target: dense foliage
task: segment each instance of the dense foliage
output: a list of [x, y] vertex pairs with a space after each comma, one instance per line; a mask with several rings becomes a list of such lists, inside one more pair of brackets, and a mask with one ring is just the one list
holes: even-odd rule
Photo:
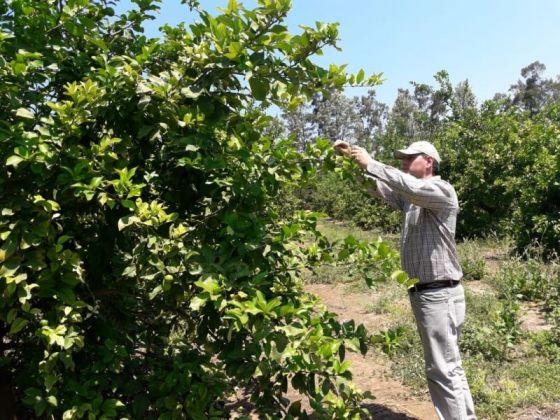
[[[56, 418], [141, 417], [145, 416], [207, 418], [224, 417], [234, 384], [246, 389], [261, 416], [300, 416], [300, 403], [284, 399], [288, 384], [308, 398], [319, 416], [340, 418], [359, 412], [360, 393], [352, 387], [344, 350], [366, 351], [367, 332], [352, 321], [341, 323], [301, 289], [300, 272], [317, 261], [384, 260], [383, 269], [391, 272], [398, 259], [383, 241], [363, 245], [350, 238], [337, 249], [316, 231], [314, 214], [300, 212], [285, 220], [276, 211], [285, 186], [311, 180], [319, 165], [333, 165], [332, 149], [326, 140], [300, 154], [287, 143], [262, 135], [271, 119], [259, 111], [271, 103], [288, 110], [323, 90], [338, 89], [347, 84], [375, 84], [378, 76], [347, 75], [341, 67], [319, 68], [309, 58], [337, 40], [337, 26], [323, 23], [291, 36], [282, 22], [290, 8], [289, 0], [260, 0], [256, 9], [248, 11], [232, 0], [222, 14], [215, 17], [199, 9], [199, 21], [189, 27], [163, 28], [164, 41], [148, 39], [141, 34], [142, 23], [157, 7], [155, 0], [133, 0], [137, 8], [117, 17], [109, 0], [13, 0], [0, 5], [0, 158], [3, 163], [0, 181], [0, 310], [1, 376], [11, 389], [5, 400], [16, 405], [21, 417], [48, 415]], [[396, 279], [404, 283], [407, 277], [397, 273]]]
[[390, 233], [396, 232], [400, 228], [401, 216], [399, 212], [389, 208], [379, 200], [371, 196], [368, 192], [368, 184], [362, 182], [340, 177], [333, 173], [323, 173], [318, 180], [314, 188], [302, 193], [303, 197], [302, 205], [306, 205], [313, 209], [322, 211], [339, 221], [349, 222], [365, 230], [378, 230]]
[[552, 103], [544, 107], [538, 114], [531, 116], [529, 112], [512, 107], [503, 109], [498, 102], [486, 102], [474, 121], [460, 121], [447, 124], [439, 139], [439, 144], [446, 150], [449, 162], [446, 168], [449, 179], [455, 184], [462, 202], [462, 212], [459, 224], [461, 234], [471, 236], [495, 232], [500, 235], [508, 234], [514, 237], [518, 249], [522, 252], [529, 246], [536, 245], [543, 247], [547, 255], [560, 251], [560, 215], [559, 211], [560, 185], [560, 105]]

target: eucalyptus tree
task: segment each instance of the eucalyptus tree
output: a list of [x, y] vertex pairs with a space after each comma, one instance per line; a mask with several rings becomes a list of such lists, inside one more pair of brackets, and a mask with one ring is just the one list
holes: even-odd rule
[[325, 94], [316, 94], [310, 103], [300, 106], [296, 109], [285, 112], [281, 117], [286, 131], [292, 135], [298, 148], [302, 149], [318, 138], [325, 138], [334, 142], [337, 139], [346, 139], [354, 144], [374, 149], [376, 136], [382, 133], [385, 127], [388, 107], [377, 100], [375, 90], [369, 90], [366, 95], [350, 97], [340, 91], [332, 91]]
[[543, 63], [536, 61], [521, 69], [521, 75], [524, 80], [519, 80], [516, 84], [512, 85], [509, 90], [512, 95], [512, 104], [524, 110], [528, 111], [531, 115], [535, 115], [542, 110], [545, 105], [549, 102], [557, 102], [560, 98], [560, 83], [556, 80], [543, 78], [546, 67]]
[[377, 141], [378, 137], [383, 134], [386, 127], [388, 115], [388, 106], [376, 99], [376, 90], [369, 90], [366, 95], [352, 97], [355, 109], [361, 120], [361, 124], [356, 131], [357, 144], [369, 150], [377, 152], [379, 148]]
[[474, 113], [477, 113], [478, 109], [477, 99], [467, 79], [458, 83], [454, 89], [451, 104], [452, 119], [457, 121], [468, 117]]

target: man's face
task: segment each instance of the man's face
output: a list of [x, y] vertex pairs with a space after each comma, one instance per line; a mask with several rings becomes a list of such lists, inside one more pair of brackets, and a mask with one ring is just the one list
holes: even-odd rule
[[408, 173], [418, 178], [424, 178], [429, 175], [431, 175], [431, 169], [433, 162], [433, 158], [422, 154], [412, 155], [407, 156], [401, 160], [401, 166], [403, 172]]

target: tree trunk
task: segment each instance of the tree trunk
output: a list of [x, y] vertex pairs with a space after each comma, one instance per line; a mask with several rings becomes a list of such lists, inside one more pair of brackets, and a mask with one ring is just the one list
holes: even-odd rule
[[10, 373], [4, 368], [0, 368], [0, 420], [12, 420], [17, 419], [16, 412], [16, 406], [15, 399], [12, 387]]
[[[12, 378], [9, 369], [5, 367], [0, 367], [0, 420], [12, 420], [17, 419], [17, 409], [14, 391], [12, 385]], [[0, 323], [0, 355], [6, 356], [6, 351], [9, 346], [9, 341], [7, 342], [6, 336], [8, 332], [8, 325], [4, 323]]]

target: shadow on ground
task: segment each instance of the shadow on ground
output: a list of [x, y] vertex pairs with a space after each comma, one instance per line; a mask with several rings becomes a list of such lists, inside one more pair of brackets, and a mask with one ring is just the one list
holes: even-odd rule
[[[421, 420], [420, 418], [411, 416], [406, 413], [395, 411], [389, 407], [373, 403], [369, 403], [365, 404], [362, 404], [362, 408], [366, 409], [374, 420]], [[229, 406], [230, 419], [242, 418], [256, 419], [260, 418], [253, 408], [255, 407], [246, 401], [241, 401], [237, 403]], [[320, 418], [314, 412], [308, 413], [308, 419], [319, 420]]]
[[372, 403], [368, 403], [361, 406], [366, 409], [372, 416], [375, 420], [419, 420], [419, 417], [412, 417], [405, 413], [393, 411], [391, 408], [378, 404]]

